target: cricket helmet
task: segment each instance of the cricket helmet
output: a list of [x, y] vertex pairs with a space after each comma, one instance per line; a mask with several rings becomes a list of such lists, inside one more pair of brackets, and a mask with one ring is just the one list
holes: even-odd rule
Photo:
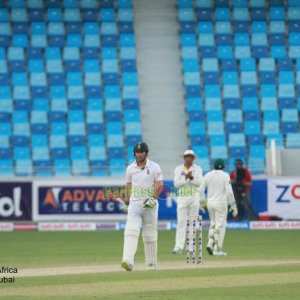
[[141, 142], [137, 143], [134, 147], [133, 152], [135, 156], [136, 151], [137, 152], [141, 153], [142, 152], [146, 152], [147, 155], [149, 151], [149, 149], [148, 145], [144, 142]]
[[220, 158], [219, 158], [215, 160], [214, 164], [214, 168], [217, 170], [223, 170], [225, 167], [224, 160]]

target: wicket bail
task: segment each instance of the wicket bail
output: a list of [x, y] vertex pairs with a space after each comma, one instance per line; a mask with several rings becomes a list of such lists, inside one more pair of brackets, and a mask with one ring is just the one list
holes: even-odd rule
[[[197, 230], [198, 232], [198, 259], [197, 264], [202, 264], [203, 260], [202, 259], [202, 217], [201, 215], [199, 216], [188, 216], [187, 218], [186, 235], [186, 263], [190, 263], [190, 259], [192, 255], [192, 262], [194, 265], [196, 261], [197, 243]], [[190, 248], [191, 240], [189, 239], [192, 239], [192, 248]]]

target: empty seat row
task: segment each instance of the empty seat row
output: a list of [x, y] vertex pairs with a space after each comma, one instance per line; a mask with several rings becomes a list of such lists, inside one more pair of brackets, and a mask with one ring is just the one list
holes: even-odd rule
[[0, 7], [21, 8], [41, 9], [50, 8], [59, 8], [57, 7], [66, 8], [112, 8], [116, 6], [120, 8], [127, 8], [132, 7], [132, 0], [115, 0], [117, 1], [111, 0], [80, 0], [82, 1], [74, 0], [45, 0], [47, 1], [33, 0], [28, 1], [20, 0], [13, 0], [8, 2], [6, 1], [1, 1]]

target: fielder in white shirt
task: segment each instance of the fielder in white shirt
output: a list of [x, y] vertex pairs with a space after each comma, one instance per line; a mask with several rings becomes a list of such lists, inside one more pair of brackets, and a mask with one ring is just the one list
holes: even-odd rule
[[157, 233], [158, 211], [158, 203], [157, 199], [163, 189], [163, 177], [161, 169], [159, 165], [147, 158], [147, 156], [149, 149], [146, 143], [141, 142], [134, 146], [134, 153], [136, 161], [129, 165], [126, 172], [127, 188], [127, 194], [130, 199], [129, 200], [128, 212], [124, 235], [124, 239], [123, 258], [121, 264], [122, 268], [128, 271], [133, 271], [135, 253], [137, 250], [139, 236], [142, 223], [143, 223], [143, 229], [142, 231], [144, 246], [146, 266], [148, 270], [154, 270], [157, 266]]
[[202, 171], [201, 167], [193, 163], [195, 159], [195, 153], [191, 150], [186, 150], [183, 156], [184, 164], [180, 165], [175, 168], [174, 182], [174, 186], [178, 189], [177, 206], [177, 224], [175, 246], [171, 253], [175, 254], [179, 254], [183, 249], [185, 245], [186, 233], [186, 225], [188, 216], [198, 216], [200, 206], [198, 189], [200, 186], [202, 178]]
[[[230, 180], [229, 174], [223, 171], [225, 165], [223, 159], [216, 159], [213, 170], [207, 173], [204, 177], [199, 190], [201, 207], [203, 209], [207, 207], [210, 219], [210, 225], [208, 237], [207, 251], [210, 255], [225, 256], [227, 255], [222, 249], [225, 234], [228, 210], [228, 203], [229, 201], [230, 209], [235, 217], [238, 213]], [[207, 187], [207, 199], [206, 201], [204, 192]]]

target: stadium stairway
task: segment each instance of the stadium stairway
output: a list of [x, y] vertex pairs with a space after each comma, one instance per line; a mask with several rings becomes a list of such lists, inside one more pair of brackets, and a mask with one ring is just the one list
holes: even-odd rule
[[185, 110], [181, 109], [185, 106], [184, 99], [184, 93], [182, 84], [183, 80], [181, 72], [181, 67], [178, 36], [178, 26], [176, 4], [177, 0], [155, 0], [151, 1], [147, 0], [133, 0], [135, 15], [135, 26], [137, 57], [137, 65], [139, 72], [140, 107], [141, 113], [143, 138], [149, 144], [150, 150], [150, 158], [157, 162], [161, 165], [165, 178], [173, 178], [174, 167], [181, 162], [181, 155], [188, 144], [186, 120]]

